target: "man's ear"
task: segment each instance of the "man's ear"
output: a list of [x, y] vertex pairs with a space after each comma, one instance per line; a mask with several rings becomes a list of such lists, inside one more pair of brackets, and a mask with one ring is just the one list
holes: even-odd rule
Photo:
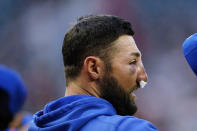
[[101, 76], [102, 78], [104, 66], [104, 62], [99, 58], [94, 56], [89, 56], [85, 58], [84, 62], [84, 66], [90, 79], [92, 80], [96, 80], [100, 78]]

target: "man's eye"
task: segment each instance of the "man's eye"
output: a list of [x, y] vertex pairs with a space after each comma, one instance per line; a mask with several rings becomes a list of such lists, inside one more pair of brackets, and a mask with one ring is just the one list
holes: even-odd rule
[[131, 63], [128, 64], [136, 64], [137, 62], [137, 60], [135, 59], [129, 62]]

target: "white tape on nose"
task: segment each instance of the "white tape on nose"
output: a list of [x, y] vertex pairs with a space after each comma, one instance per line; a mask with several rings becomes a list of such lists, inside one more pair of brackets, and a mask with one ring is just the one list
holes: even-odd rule
[[147, 83], [148, 82], [146, 82], [142, 80], [138, 83], [140, 84], [140, 88], [144, 88]]

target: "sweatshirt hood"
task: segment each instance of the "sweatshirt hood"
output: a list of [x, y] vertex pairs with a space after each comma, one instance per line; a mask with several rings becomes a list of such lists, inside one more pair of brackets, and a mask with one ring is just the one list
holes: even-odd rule
[[45, 131], [45, 130], [49, 131], [60, 130], [78, 130], [90, 120], [93, 119], [98, 116], [103, 115], [114, 115], [117, 113], [116, 112], [112, 105], [107, 101], [103, 99], [87, 95], [74, 95], [72, 96], [64, 97], [56, 101], [50, 102], [50, 103], [46, 105], [44, 109], [36, 113], [29, 129], [29, 131], [34, 130]]

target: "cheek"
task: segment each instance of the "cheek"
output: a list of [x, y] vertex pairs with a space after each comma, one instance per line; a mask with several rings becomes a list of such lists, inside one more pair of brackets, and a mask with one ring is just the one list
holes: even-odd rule
[[129, 68], [131, 76], [132, 74], [133, 76], [136, 72], [136, 66], [135, 65], [131, 65]]

